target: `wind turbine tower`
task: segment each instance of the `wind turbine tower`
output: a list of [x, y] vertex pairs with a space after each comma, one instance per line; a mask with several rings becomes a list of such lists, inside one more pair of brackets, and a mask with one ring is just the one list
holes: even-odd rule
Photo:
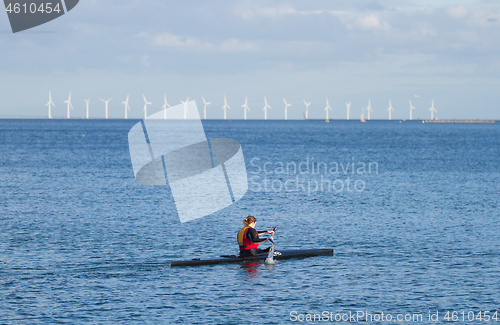
[[69, 97], [67, 101], [65, 101], [63, 102], [67, 104], [67, 119], [70, 119], [70, 107], [72, 111], [73, 109], [73, 107], [71, 103], [71, 93], [70, 91]]
[[370, 120], [370, 112], [372, 112], [373, 111], [371, 106], [371, 102], [370, 99], [368, 104], [367, 111], [367, 119]]
[[412, 120], [412, 110], [416, 108], [412, 105], [411, 100], [409, 100], [410, 108], [410, 120]]
[[167, 119], [167, 108], [172, 107], [168, 104], [166, 94], [164, 94], [164, 103], [162, 107], [162, 108], [164, 111], [164, 119]]
[[152, 103], [147, 101], [147, 100], [144, 94], [143, 93], [144, 106], [143, 111], [144, 109], [144, 119], [147, 119], [147, 107], [148, 105], [152, 105]]
[[292, 105], [287, 103], [285, 99], [283, 97], [283, 99], [285, 106], [285, 120], [287, 120], [287, 111], [288, 107], [292, 106]]
[[84, 100], [86, 104], [86, 119], [89, 119], [89, 104], [90, 100], [86, 99], [87, 100]]
[[204, 118], [206, 121], [206, 109], [209, 104], [211, 104], [210, 102], [206, 102], [206, 101], [202, 96], [202, 98], [204, 105]]
[[392, 106], [391, 100], [389, 100], [389, 106], [388, 110], [389, 114], [389, 120], [391, 120], [391, 112], [395, 111], [394, 110]]
[[128, 119], [128, 111], [130, 111], [129, 100], [129, 94], [127, 94], [127, 97], [125, 101], [121, 103], [125, 105], [125, 119]]
[[100, 99], [101, 101], [105, 103], [105, 119], [108, 119], [108, 106], [109, 102], [114, 98], [111, 98], [107, 100]]
[[244, 118], [246, 121], [247, 117], [247, 111], [250, 111], [249, 107], [247, 103], [247, 98], [246, 96], [244, 105], [241, 106], [244, 108]]
[[309, 107], [311, 104], [312, 103], [307, 103], [305, 100], [303, 101], [306, 107], [306, 110], [304, 116], [307, 121], [308, 118], [308, 111]]
[[227, 109], [231, 109], [230, 108], [227, 103], [227, 99], [225, 95], [224, 96], [224, 104], [222, 108], [224, 111], [224, 120], [226, 120]]
[[326, 121], [329, 121], [329, 110], [332, 110], [332, 108], [330, 107], [328, 98], [326, 98], [326, 105], [327, 105], [324, 110], [325, 110], [326, 114]]
[[430, 109], [429, 110], [431, 113], [431, 120], [434, 120], [433, 114], [436, 112], [437, 114], [437, 111], [434, 107], [434, 102], [432, 99], [432, 105]]
[[189, 101], [189, 97], [185, 100], [187, 101], [181, 101], [181, 102], [184, 106], [184, 117], [185, 121], [187, 119], [187, 115], [188, 107], [187, 105]]
[[347, 103], [346, 102], [347, 110], [347, 120], [349, 120], [350, 110], [351, 102]]
[[265, 105], [263, 109], [263, 110], [265, 114], [265, 120], [267, 120], [267, 111], [268, 107], [270, 109], [272, 108], [268, 105], [266, 97], [265, 98]]
[[55, 108], [55, 105], [52, 100], [51, 97], [51, 91], [49, 91], [49, 100], [47, 104], [45, 105], [48, 106], [48, 119], [52, 119], [51, 111], [51, 107], [54, 106]]

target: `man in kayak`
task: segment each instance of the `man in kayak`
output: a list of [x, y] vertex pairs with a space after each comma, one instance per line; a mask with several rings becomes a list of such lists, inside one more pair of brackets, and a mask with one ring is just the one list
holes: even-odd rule
[[[259, 244], [269, 240], [269, 239], [273, 239], [272, 235], [275, 234], [273, 230], [259, 232], [255, 230], [256, 220], [254, 216], [249, 216], [242, 222], [245, 226], [239, 230], [238, 235], [238, 242], [240, 249], [240, 256], [254, 256], [260, 253], [269, 251], [270, 246], [264, 250], [258, 248]], [[266, 234], [267, 233], [271, 234], [271, 237], [263, 239], [259, 238], [260, 235]]]

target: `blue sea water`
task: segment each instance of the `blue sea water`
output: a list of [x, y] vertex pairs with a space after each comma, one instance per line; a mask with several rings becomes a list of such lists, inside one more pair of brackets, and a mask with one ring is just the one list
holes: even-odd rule
[[[186, 223], [180, 224], [168, 187], [144, 186], [135, 181], [128, 151], [127, 133], [138, 120], [0, 120], [0, 324], [273, 324], [290, 323], [308, 315], [326, 313], [331, 316], [362, 312], [381, 315], [423, 315], [422, 324], [428, 323], [428, 313], [438, 313], [438, 323], [445, 323], [445, 313], [456, 311], [460, 318], [455, 323], [484, 323], [484, 319], [468, 321], [469, 312], [500, 311], [500, 124], [424, 124], [420, 122], [378, 121], [229, 121], [203, 121], [207, 136], [233, 138], [241, 143], [247, 166], [249, 189], [245, 197], [231, 206], [210, 216]], [[272, 267], [262, 263], [228, 264], [187, 268], [170, 268], [170, 261], [237, 253], [236, 234], [248, 214], [256, 216], [258, 230], [279, 227], [275, 237], [277, 248], [334, 248], [335, 256], [279, 261]], [[392, 323], [385, 319], [371, 323]]]

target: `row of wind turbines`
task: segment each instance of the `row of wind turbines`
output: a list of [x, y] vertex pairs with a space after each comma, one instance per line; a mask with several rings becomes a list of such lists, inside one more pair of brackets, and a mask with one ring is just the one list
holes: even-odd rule
[[[370, 115], [373, 111], [371, 104], [371, 100], [369, 100], [366, 108], [362, 107], [361, 120], [365, 121], [364, 114], [366, 109], [367, 115], [367, 119], [370, 120]], [[52, 119], [51, 109], [56, 106], [55, 105], [51, 97], [51, 93], [49, 90], [49, 100], [46, 105], [48, 108], [48, 118]], [[128, 119], [128, 112], [130, 111], [129, 98], [128, 94], [125, 101], [121, 102], [124, 106], [124, 115], [125, 119]], [[68, 100], [62, 102], [67, 105], [67, 119], [70, 119], [70, 111], [74, 109], [71, 100], [71, 91]], [[248, 103], [248, 97], [246, 97], [243, 105], [240, 106], [244, 109], [244, 119], [247, 120], [247, 114], [250, 110]], [[143, 94], [144, 106], [143, 105], [144, 119], [147, 119], [147, 113], [148, 105], [152, 105]], [[171, 107], [167, 100], [167, 96], [164, 94], [164, 102], [162, 108], [164, 112], [164, 118], [167, 119], [167, 108]], [[263, 109], [264, 115], [264, 119], [267, 120], [267, 111], [272, 107], [268, 104], [266, 96], [264, 98], [264, 105]], [[283, 98], [284, 106], [284, 116], [286, 121], [288, 118], [288, 108], [293, 105], [289, 103]], [[332, 111], [327, 97], [326, 100], [326, 106], [324, 109], [326, 116], [325, 120], [329, 122], [329, 111]], [[224, 112], [224, 119], [227, 119], [227, 111], [230, 107], [227, 102], [226, 96], [224, 94], [224, 104], [222, 108]], [[306, 108], [304, 115], [304, 119], [309, 119], [309, 107], [311, 103], [304, 100], [303, 102]], [[180, 100], [184, 107], [184, 119], [187, 119], [187, 114], [189, 97], [184, 101]], [[105, 104], [105, 118], [108, 119], [108, 104], [113, 98], [106, 99], [108, 100], [100, 99]], [[207, 106], [211, 104], [202, 97], [202, 100], [204, 105], [203, 118], [206, 120]], [[392, 101], [389, 99], [388, 115], [390, 121], [395, 108], [392, 107]], [[434, 120], [434, 115], [437, 111], [434, 106], [434, 100], [432, 100], [432, 104], [429, 110], [431, 113], [431, 120]], [[86, 109], [86, 118], [89, 119], [89, 108], [90, 100], [85, 99]], [[412, 113], [415, 108], [412, 104], [411, 100], [409, 100], [410, 108], [409, 115], [411, 121], [413, 118]], [[351, 102], [346, 103], [347, 111], [347, 120], [350, 120], [350, 112]]]

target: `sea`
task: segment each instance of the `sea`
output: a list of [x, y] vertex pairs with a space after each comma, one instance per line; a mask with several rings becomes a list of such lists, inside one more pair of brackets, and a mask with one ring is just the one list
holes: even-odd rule
[[[208, 138], [231, 138], [240, 142], [247, 170], [248, 188], [245, 196], [228, 207], [202, 218], [181, 224], [169, 186], [145, 186], [135, 180], [128, 145], [128, 131], [141, 120], [54, 120], [2, 119], [0, 125], [0, 324], [283, 324], [287, 323], [460, 324], [498, 323], [500, 316], [500, 124], [443, 124], [418, 121], [308, 121], [207, 120], [202, 122]], [[257, 217], [257, 230], [277, 229], [274, 237], [277, 249], [334, 248], [334, 255], [277, 261], [273, 266], [260, 262], [188, 267], [170, 267], [170, 262], [238, 253], [236, 235], [248, 214]]]

